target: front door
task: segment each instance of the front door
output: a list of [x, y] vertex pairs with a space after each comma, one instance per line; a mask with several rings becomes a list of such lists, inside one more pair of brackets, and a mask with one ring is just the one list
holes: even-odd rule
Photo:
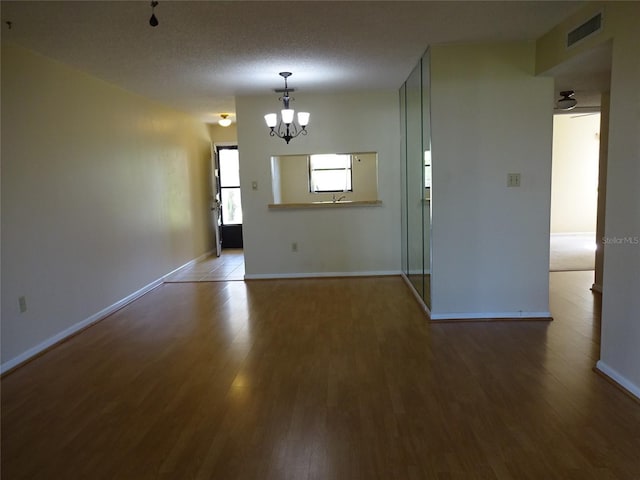
[[241, 195], [239, 173], [239, 158], [237, 146], [219, 146], [217, 149], [221, 207], [221, 218], [222, 248], [243, 248], [242, 227], [242, 214]]
[[212, 218], [212, 226], [214, 235], [215, 247], [215, 252], [218, 257], [221, 255], [222, 240], [221, 227], [222, 226], [221, 219], [220, 183], [219, 178], [219, 171], [217, 158], [217, 153], [214, 149], [211, 162], [212, 182], [212, 194], [210, 207]]

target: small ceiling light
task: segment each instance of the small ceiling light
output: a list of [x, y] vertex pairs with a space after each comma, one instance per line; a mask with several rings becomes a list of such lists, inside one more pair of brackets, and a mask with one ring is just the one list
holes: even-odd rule
[[573, 90], [569, 90], [560, 92], [561, 98], [557, 102], [557, 108], [561, 110], [565, 110], [567, 111], [573, 109], [577, 105], [577, 100], [573, 97], [575, 93]]
[[227, 117], [230, 115], [226, 114], [222, 114], [220, 115], [221, 119], [219, 121], [218, 119], [218, 124], [223, 127], [227, 127], [231, 125], [232, 121], [232, 120]]
[[159, 22], [154, 12], [155, 7], [158, 5], [158, 1], [154, 0], [152, 0], [150, 4], [152, 9], [152, 16], [150, 17], [149, 24], [153, 27], [159, 26]]
[[294, 138], [301, 134], [307, 135], [306, 127], [309, 123], [310, 113], [306, 112], [299, 112], [297, 116], [298, 124], [294, 121], [295, 112], [289, 105], [291, 98], [289, 94], [295, 90], [288, 87], [287, 78], [293, 74], [290, 72], [280, 72], [279, 75], [284, 78], [285, 85], [284, 89], [276, 89], [275, 92], [284, 94], [278, 99], [283, 101], [283, 107], [279, 121], [277, 113], [270, 113], [264, 116], [266, 124], [270, 129], [269, 136], [276, 136], [285, 140], [287, 144]]

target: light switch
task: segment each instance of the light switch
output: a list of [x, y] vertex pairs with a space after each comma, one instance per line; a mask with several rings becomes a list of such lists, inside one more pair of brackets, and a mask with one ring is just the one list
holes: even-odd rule
[[507, 186], [510, 187], [519, 187], [520, 185], [521, 180], [520, 176], [521, 177], [520, 173], [509, 173], [508, 176]]
[[252, 181], [251, 186], [252, 186], [252, 190], [258, 190], [258, 185], [257, 181]]

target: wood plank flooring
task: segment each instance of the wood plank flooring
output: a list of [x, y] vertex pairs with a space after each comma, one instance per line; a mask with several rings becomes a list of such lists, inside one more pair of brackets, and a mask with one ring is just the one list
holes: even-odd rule
[[348, 479], [513, 479], [640, 480], [640, 406], [591, 370], [598, 357], [599, 330], [597, 297], [589, 291], [593, 272], [551, 273], [553, 322], [511, 322], [428, 324], [408, 288], [399, 277], [167, 284], [2, 379], [2, 479], [258, 479], [263, 480]]

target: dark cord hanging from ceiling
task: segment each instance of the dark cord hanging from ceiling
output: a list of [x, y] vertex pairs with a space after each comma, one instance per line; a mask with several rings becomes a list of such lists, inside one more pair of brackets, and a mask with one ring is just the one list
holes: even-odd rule
[[155, 0], [152, 0], [150, 4], [152, 9], [152, 14], [150, 18], [149, 23], [152, 27], [155, 27], [159, 25], [159, 22], [155, 14], [154, 10], [156, 6], [157, 6], [159, 2]]

